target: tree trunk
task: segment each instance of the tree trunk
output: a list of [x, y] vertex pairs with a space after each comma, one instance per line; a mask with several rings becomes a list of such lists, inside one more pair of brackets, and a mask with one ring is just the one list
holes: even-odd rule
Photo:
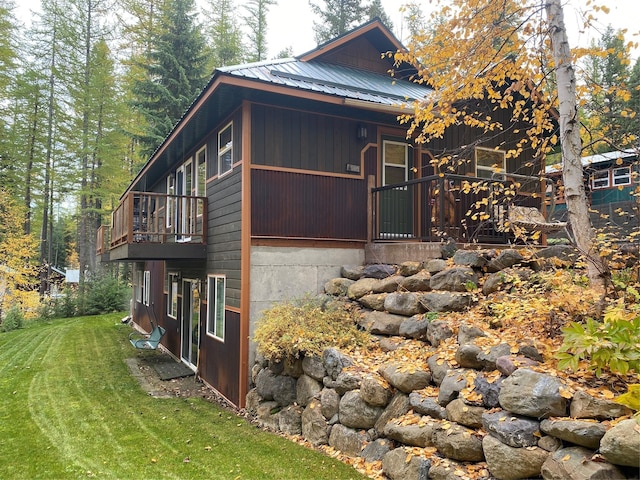
[[555, 66], [558, 92], [560, 133], [562, 152], [564, 190], [570, 225], [577, 248], [585, 256], [589, 278], [593, 286], [602, 286], [607, 267], [595, 248], [595, 233], [590, 219], [588, 203], [584, 183], [584, 174], [581, 158], [582, 147], [576, 93], [576, 77], [565, 27], [561, 0], [547, 0], [546, 9]]

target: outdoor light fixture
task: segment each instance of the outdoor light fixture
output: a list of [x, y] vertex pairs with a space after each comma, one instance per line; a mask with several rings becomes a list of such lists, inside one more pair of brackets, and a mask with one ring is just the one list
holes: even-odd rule
[[367, 128], [364, 124], [359, 124], [357, 127], [357, 135], [356, 135], [358, 140], [363, 140], [367, 138]]

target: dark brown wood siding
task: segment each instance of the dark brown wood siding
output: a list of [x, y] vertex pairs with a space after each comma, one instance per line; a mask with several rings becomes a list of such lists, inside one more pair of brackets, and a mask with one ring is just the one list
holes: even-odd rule
[[259, 165], [343, 174], [347, 173], [346, 164], [359, 164], [363, 142], [356, 137], [358, 121], [337, 117], [333, 117], [261, 105], [253, 105], [251, 117], [252, 151], [252, 164]]
[[366, 240], [367, 210], [367, 193], [365, 179], [355, 179], [256, 169], [252, 171], [251, 179], [252, 187], [252, 235], [259, 237], [278, 237], [319, 239]]
[[236, 165], [231, 172], [207, 185], [207, 195], [209, 199], [208, 221], [207, 274], [226, 274], [226, 305], [240, 308], [241, 269], [241, 175], [242, 165]]
[[225, 340], [222, 342], [206, 334], [204, 328], [202, 332], [200, 354], [200, 374], [204, 380], [236, 405], [240, 405], [239, 391], [240, 347], [240, 314], [227, 310], [225, 314]]

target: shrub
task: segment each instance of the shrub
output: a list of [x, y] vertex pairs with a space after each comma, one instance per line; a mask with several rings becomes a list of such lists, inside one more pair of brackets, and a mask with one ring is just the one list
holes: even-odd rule
[[24, 313], [18, 305], [13, 305], [7, 312], [5, 316], [0, 325], [0, 331], [6, 332], [22, 328], [24, 321]]
[[258, 323], [254, 336], [258, 351], [271, 361], [277, 361], [287, 358], [298, 358], [303, 355], [321, 355], [324, 350], [329, 347], [346, 348], [352, 346], [364, 345], [370, 337], [365, 332], [359, 331], [356, 324], [357, 316], [355, 311], [345, 304], [335, 301], [324, 305], [320, 299], [313, 299], [308, 297], [301, 300], [278, 304], [263, 312], [262, 318]]
[[563, 329], [564, 341], [557, 354], [559, 369], [569, 368], [573, 370], [578, 370], [580, 362], [584, 360], [588, 361], [590, 369], [595, 371], [599, 377], [605, 368], [615, 374], [625, 375], [631, 370], [640, 374], [640, 310], [636, 308], [628, 308], [622, 300], [607, 308], [602, 321], [597, 321], [591, 318], [587, 318], [584, 323], [572, 322]]
[[93, 278], [85, 284], [85, 294], [83, 300], [83, 310], [82, 314], [89, 315], [101, 314], [121, 311], [126, 309], [129, 292], [128, 286], [120, 282], [116, 279], [108, 275], [104, 275]]

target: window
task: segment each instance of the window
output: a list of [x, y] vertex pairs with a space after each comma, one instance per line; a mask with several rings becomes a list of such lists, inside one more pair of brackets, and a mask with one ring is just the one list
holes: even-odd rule
[[[195, 196], [206, 197], [206, 147], [204, 147], [196, 153], [196, 180], [195, 185], [196, 189]], [[198, 206], [197, 215], [201, 216], [203, 212], [203, 203], [198, 201]]]
[[504, 177], [500, 175], [494, 176], [494, 173], [504, 173], [506, 170], [506, 156], [504, 151], [486, 148], [476, 147], [475, 151], [476, 169], [476, 177], [481, 178], [490, 179], [495, 178], [500, 179], [504, 179]]
[[232, 169], [233, 158], [232, 151], [232, 123], [230, 123], [218, 133], [218, 168], [219, 176], [221, 176], [228, 172]]
[[406, 182], [409, 174], [409, 145], [405, 143], [392, 141], [384, 141], [383, 158], [383, 185], [389, 185]]
[[142, 296], [143, 304], [148, 306], [150, 303], [150, 271], [144, 271], [144, 279], [142, 289]]
[[635, 183], [640, 183], [640, 163], [637, 162], [633, 167], [633, 172], [632, 176]]
[[178, 306], [178, 296], [179, 274], [171, 271], [168, 275], [168, 297], [167, 312], [168, 316], [173, 318], [177, 318]]
[[631, 182], [631, 172], [630, 167], [621, 167], [613, 169], [613, 186], [629, 185]]
[[226, 280], [225, 276], [214, 275], [208, 277], [208, 291], [207, 314], [207, 333], [224, 341], [225, 327], [225, 289]]
[[175, 174], [170, 174], [167, 178], [167, 185], [166, 192], [168, 196], [167, 198], [166, 215], [166, 224], [167, 228], [172, 228], [173, 218], [175, 210], [174, 206], [175, 198], [172, 196], [175, 195]]
[[136, 302], [141, 303], [143, 297], [142, 293], [143, 287], [143, 271], [141, 270], [136, 270], [135, 275], [135, 298]]
[[609, 170], [602, 170], [596, 172], [592, 174], [591, 179], [591, 183], [592, 189], [599, 189], [608, 188], [610, 185]]

